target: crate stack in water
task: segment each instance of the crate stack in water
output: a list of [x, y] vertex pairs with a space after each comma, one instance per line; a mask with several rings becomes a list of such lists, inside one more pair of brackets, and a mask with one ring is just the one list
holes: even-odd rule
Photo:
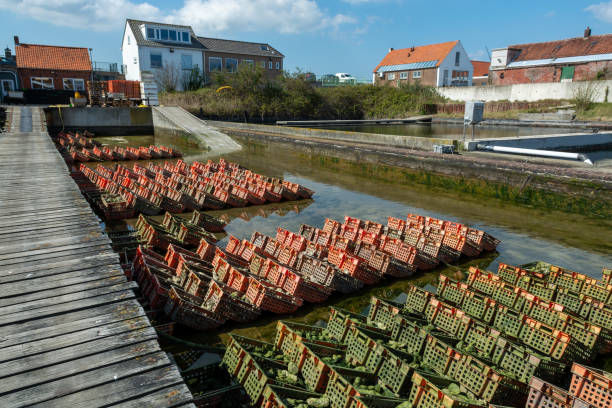
[[[379, 224], [346, 216], [344, 224], [327, 218], [323, 230], [303, 224], [298, 234], [279, 227], [274, 238], [255, 231], [249, 240], [229, 236], [224, 250], [216, 245], [216, 236], [209, 231], [221, 232], [225, 223], [196, 210], [190, 220], [167, 213], [161, 221], [140, 214], [135, 227], [143, 247], [138, 250], [131, 276], [138, 281], [149, 304], [158, 308], [163, 308], [172, 319], [190, 327], [201, 330], [218, 327], [227, 321], [244, 322], [254, 320], [263, 312], [282, 314], [293, 313], [305, 303], [322, 303], [334, 292], [349, 293], [387, 277], [407, 276], [422, 268], [429, 269], [438, 261], [398, 238], [388, 238], [390, 229]], [[109, 169], [100, 169], [102, 179], [114, 178]], [[371, 257], [365, 259], [366, 244]], [[414, 262], [420, 256], [427, 262]], [[165, 257], [150, 249], [165, 252]], [[438, 225], [444, 225], [444, 221], [438, 220]], [[378, 262], [381, 256], [385, 262]]]
[[[286, 376], [270, 377], [256, 389], [245, 387], [254, 406], [392, 407], [484, 407], [507, 406], [532, 408], [546, 406], [563, 407], [609, 407], [612, 401], [612, 374], [587, 366], [608, 348], [610, 325], [598, 326], [576, 313], [567, 311], [556, 300], [559, 289], [570, 286], [589, 304], [593, 294], [602, 303], [611, 299], [598, 289], [609, 284], [609, 270], [604, 270], [603, 279], [594, 279], [547, 264], [537, 263], [523, 269], [500, 264], [499, 274], [472, 268], [466, 282], [458, 282], [443, 276], [435, 293], [411, 285], [403, 303], [372, 297], [367, 316], [331, 307], [326, 328], [282, 321], [278, 322], [275, 342], [267, 345], [266, 353], [283, 363], [294, 376], [288, 384]], [[528, 291], [534, 287], [549, 297], [544, 301]], [[245, 339], [233, 336], [230, 343], [246, 343]], [[237, 381], [246, 385], [249, 380], [236, 376]], [[226, 366], [232, 374], [235, 362]], [[570, 385], [567, 392], [562, 386], [567, 380]], [[290, 390], [285, 394], [273, 391], [277, 389]], [[582, 282], [577, 288], [575, 280]], [[243, 358], [248, 361], [248, 351]]]

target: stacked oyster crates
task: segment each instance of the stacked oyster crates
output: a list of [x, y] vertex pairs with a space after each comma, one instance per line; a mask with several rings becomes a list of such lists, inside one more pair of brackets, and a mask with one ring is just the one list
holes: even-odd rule
[[[557, 301], [560, 288], [575, 291], [589, 307], [611, 301], [600, 289], [610, 284], [609, 273], [601, 280], [582, 279], [582, 286], [577, 286], [565, 276], [555, 275], [540, 264], [529, 270], [509, 267], [501, 264], [500, 275], [472, 268], [465, 283], [442, 276], [436, 294], [411, 285], [406, 292], [406, 301], [402, 303], [372, 297], [367, 316], [334, 307], [330, 308], [329, 319], [325, 328], [279, 321], [274, 343], [262, 346], [234, 336], [227, 353], [228, 369], [245, 388], [255, 406], [324, 406], [333, 408], [364, 407], [451, 407], [540, 406], [551, 403], [555, 406], [568, 407], [577, 400], [587, 401], [585, 406], [608, 407], [612, 383], [610, 374], [574, 362], [588, 363], [605, 347], [607, 331]], [[247, 381], [246, 369], [236, 369], [238, 353], [241, 349], [248, 367], [257, 374], [258, 381]], [[573, 379], [565, 399], [560, 384], [572, 365]], [[248, 347], [258, 347], [259, 355], [248, 357]]]

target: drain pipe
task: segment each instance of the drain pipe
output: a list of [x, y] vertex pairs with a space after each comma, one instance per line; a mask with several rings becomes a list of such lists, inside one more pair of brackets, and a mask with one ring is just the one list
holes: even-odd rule
[[477, 144], [477, 149], [496, 152], [511, 153], [534, 156], [555, 158], [577, 160], [582, 161], [586, 164], [593, 165], [593, 163], [586, 155], [579, 153], [564, 152], [545, 150], [531, 149], [511, 147], [490, 145], [481, 144]]

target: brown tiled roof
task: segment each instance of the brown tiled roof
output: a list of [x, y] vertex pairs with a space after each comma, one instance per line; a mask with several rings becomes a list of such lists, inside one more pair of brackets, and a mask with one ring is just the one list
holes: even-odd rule
[[16, 52], [17, 68], [30, 68], [60, 70], [83, 71], [91, 71], [92, 67], [87, 48], [39, 45], [22, 43], [15, 46]]
[[474, 68], [473, 72], [473, 76], [476, 77], [487, 76], [489, 71], [490, 63], [491, 62], [485, 61], [471, 61]]
[[437, 67], [459, 41], [452, 41], [443, 43], [419, 46], [413, 48], [407, 48], [390, 51], [376, 67], [374, 70], [375, 73], [381, 66], [386, 66], [395, 65], [434, 61], [438, 61], [436, 65]]
[[557, 41], [536, 43], [512, 45], [507, 48], [517, 49], [521, 51], [518, 55], [512, 62], [568, 57], [612, 53], [612, 34], [573, 38]]

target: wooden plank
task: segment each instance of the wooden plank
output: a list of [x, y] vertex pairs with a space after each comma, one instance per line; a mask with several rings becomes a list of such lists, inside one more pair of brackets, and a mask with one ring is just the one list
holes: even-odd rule
[[120, 291], [76, 301], [63, 303], [49, 307], [30, 310], [20, 313], [16, 313], [0, 316], [0, 326], [24, 322], [51, 316], [71, 311], [75, 311], [108, 304], [130, 299], [135, 299], [135, 293], [130, 289], [128, 290]]
[[82, 278], [78, 278], [70, 281], [74, 282], [66, 285], [61, 285], [61, 281], [55, 281], [59, 286], [23, 295], [16, 295], [8, 298], [0, 299], [0, 308], [6, 307], [23, 303], [31, 303], [37, 300], [41, 300], [47, 298], [87, 291], [93, 289], [114, 285], [118, 283], [122, 283], [127, 281], [123, 273], [119, 272], [115, 272], [115, 274], [106, 277], [97, 275], [90, 275], [86, 281]]
[[50, 250], [54, 248], [61, 248], [70, 245], [74, 245], [82, 243], [94, 242], [103, 243], [105, 242], [110, 244], [112, 242], [103, 231], [96, 231], [84, 234], [79, 233], [74, 235], [68, 235], [44, 238], [34, 238], [28, 241], [18, 241], [4, 244], [0, 244], [0, 252], [5, 254], [16, 253], [31, 252], [39, 250]]
[[128, 300], [126, 301], [104, 305], [48, 317], [3, 327], [1, 332], [0, 341], [0, 349], [9, 346], [57, 336], [109, 323], [113, 321], [119, 321], [145, 315], [144, 310], [136, 300]]
[[65, 235], [67, 236], [79, 234], [96, 233], [101, 230], [99, 226], [82, 227], [80, 226], [69, 226], [65, 227], [57, 228], [41, 231], [30, 231], [0, 236], [0, 245], [7, 244], [13, 242], [18, 242], [32, 240], [42, 240], [53, 237]]
[[68, 225], [78, 225], [86, 227], [100, 225], [99, 221], [94, 219], [91, 217], [87, 217], [86, 219], [80, 218], [75, 218], [70, 220], [64, 221], [56, 221], [45, 223], [34, 223], [30, 225], [25, 225], [13, 227], [7, 227], [0, 230], [0, 235], [5, 235], [20, 232], [30, 231], [45, 230]]
[[[110, 406], [119, 406], [123, 408], [138, 408], [145, 407], [150, 408], [181, 407], [185, 407], [184, 403], [188, 403], [193, 400], [191, 393], [185, 384], [177, 384], [172, 386], [155, 391], [145, 395], [138, 396], [137, 398], [126, 401], [125, 400], [115, 403], [115, 402]], [[188, 404], [194, 407], [196, 405]]]
[[55, 252], [42, 253], [37, 255], [22, 253], [21, 257], [11, 254], [13, 258], [0, 261], [0, 266], [4, 267], [17, 265], [25, 267], [34, 264], [39, 264], [43, 261], [62, 259], [78, 259], [88, 254], [94, 254], [99, 253], [102, 251], [110, 251], [112, 250], [109, 244], [99, 244], [95, 242], [93, 243], [83, 244], [78, 248], [60, 250], [56, 250]]
[[[31, 311], [42, 308], [47, 308], [49, 307], [81, 300], [133, 289], [137, 287], [136, 282], [126, 282], [125, 279], [110, 278], [118, 281], [111, 285], [78, 292], [54, 296], [28, 302], [21, 303], [9, 306], [2, 307], [0, 310], [0, 316], [7, 316], [13, 314], [18, 314]], [[60, 290], [54, 290], [55, 293]]]
[[[39, 407], [52, 408], [56, 407], [87, 408], [94, 406], [107, 406], [111, 404], [117, 404], [128, 400], [141, 398], [153, 392], [170, 387], [176, 386], [180, 386], [182, 379], [177, 370], [171, 366], [167, 366], [130, 377], [120, 379], [89, 389], [38, 404], [31, 407]], [[65, 394], [63, 389], [60, 394]], [[148, 406], [143, 403], [143, 407]]]
[[5, 267], [0, 270], [0, 283], [52, 275], [74, 271], [84, 270], [104, 266], [111, 265], [119, 267], [119, 258], [117, 254], [108, 251], [103, 253], [98, 253], [86, 256], [76, 259], [56, 259], [46, 260], [33, 265], [27, 266], [22, 265], [14, 267]]
[[159, 348], [157, 341], [151, 341], [113, 350], [43, 369], [40, 379], [37, 371], [5, 378], [0, 384], [0, 398], [6, 406], [15, 407], [29, 406], [33, 404], [43, 402], [76, 392], [105, 383], [112, 382], [159, 367], [166, 367], [170, 363], [164, 352], [154, 351]]
[[24, 344], [3, 348], [0, 358], [0, 378], [11, 376], [26, 371], [71, 360], [122, 346], [157, 338], [155, 329], [151, 327], [146, 315], [132, 320], [114, 322], [104, 326], [100, 326], [48, 339], [40, 340]]

